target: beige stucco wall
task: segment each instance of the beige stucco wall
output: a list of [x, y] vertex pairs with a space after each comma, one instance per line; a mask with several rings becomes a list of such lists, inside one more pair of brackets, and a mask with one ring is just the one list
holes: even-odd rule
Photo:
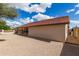
[[65, 34], [66, 30], [64, 29], [66, 29], [65, 25], [66, 26], [65, 24], [62, 25], [51, 25], [41, 26], [29, 27], [28, 32], [29, 30], [28, 35], [30, 36], [42, 38], [47, 39], [59, 41], [65, 41], [66, 37], [65, 38], [66, 32]]

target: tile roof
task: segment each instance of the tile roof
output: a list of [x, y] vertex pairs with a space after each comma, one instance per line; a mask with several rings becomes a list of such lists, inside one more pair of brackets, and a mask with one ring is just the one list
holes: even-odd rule
[[69, 24], [69, 17], [67, 16], [63, 16], [65, 17], [61, 17], [50, 19], [48, 19], [36, 22], [29, 23], [22, 26], [19, 26], [23, 28], [23, 27], [27, 27], [27, 28], [32, 26], [36, 26], [45, 25], [54, 24], [52, 25], [57, 24]]
[[67, 16], [63, 16], [65, 17], [61, 17], [50, 19], [40, 21], [27, 24], [26, 27], [35, 26], [43, 25], [56, 24], [69, 24], [69, 17]]

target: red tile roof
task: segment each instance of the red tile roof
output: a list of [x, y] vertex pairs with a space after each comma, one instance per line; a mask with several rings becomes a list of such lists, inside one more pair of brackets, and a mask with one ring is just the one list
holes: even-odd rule
[[50, 19], [40, 21], [27, 24], [26, 28], [27, 27], [34, 26], [44, 25], [55, 24], [69, 24], [69, 17], [67, 16], [63, 16], [65, 17], [61, 17]]

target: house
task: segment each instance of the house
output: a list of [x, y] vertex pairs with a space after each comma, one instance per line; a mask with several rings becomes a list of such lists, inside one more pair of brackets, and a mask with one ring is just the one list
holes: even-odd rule
[[72, 28], [70, 31], [70, 35], [76, 38], [78, 38], [79, 36], [79, 27], [75, 26], [77, 27]]
[[[30, 23], [25, 26], [24, 27], [27, 28], [28, 36], [40, 38], [52, 40], [61, 41], [63, 42], [67, 39], [69, 26], [69, 17], [67, 16], [63, 16], [65, 17], [59, 17], [57, 18], [44, 20], [36, 22]], [[18, 28], [22, 28], [21, 31], [23, 29], [23, 26]]]
[[25, 26], [27, 25], [25, 25], [15, 28], [15, 33], [21, 35], [28, 35], [28, 27]]
[[76, 26], [71, 29], [69, 31], [68, 39], [65, 41], [67, 42], [75, 44], [79, 44], [79, 27]]

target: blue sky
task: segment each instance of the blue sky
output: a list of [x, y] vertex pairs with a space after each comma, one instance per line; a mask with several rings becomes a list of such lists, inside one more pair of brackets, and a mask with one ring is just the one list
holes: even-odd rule
[[79, 4], [75, 3], [23, 3], [25, 4], [21, 3], [18, 3], [14, 4], [10, 4], [12, 8], [14, 5], [16, 9], [18, 14], [18, 17], [15, 18], [15, 20], [10, 21], [12, 20], [7, 20], [8, 25], [16, 27], [22, 25], [32, 22], [39, 21], [46, 19], [54, 18], [64, 16], [69, 16], [70, 18], [70, 28], [77, 26], [75, 25], [79, 26]]

